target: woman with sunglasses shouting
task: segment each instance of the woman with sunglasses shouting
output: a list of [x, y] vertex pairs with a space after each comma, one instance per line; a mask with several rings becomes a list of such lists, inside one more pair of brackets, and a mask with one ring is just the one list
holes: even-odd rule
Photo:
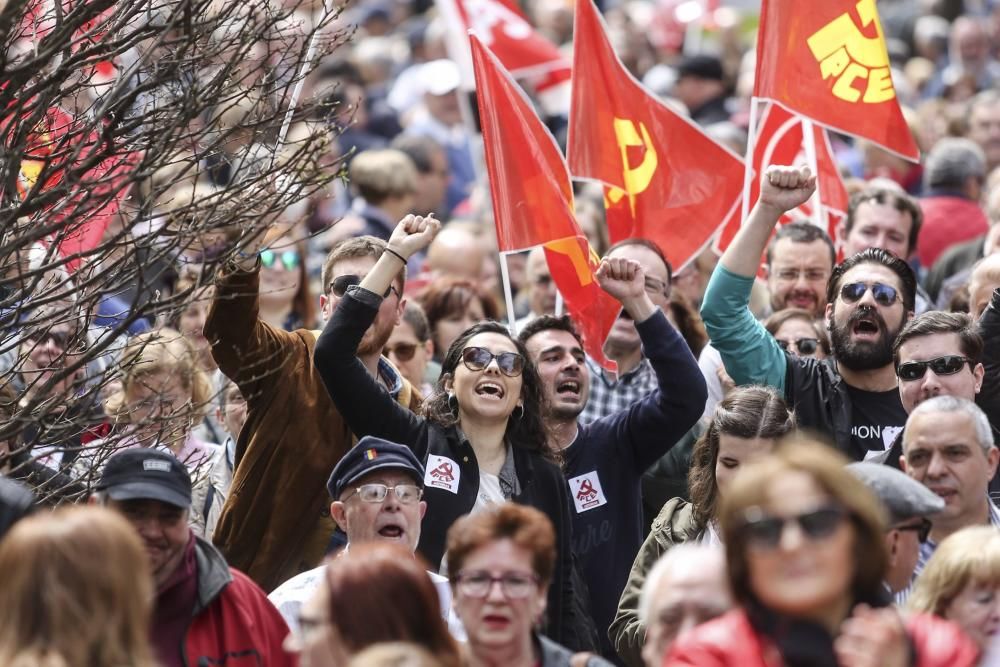
[[317, 343], [314, 355], [316, 367], [332, 399], [356, 437], [374, 435], [410, 446], [425, 465], [425, 499], [428, 505], [417, 550], [435, 567], [444, 566], [446, 532], [460, 516], [509, 500], [536, 507], [549, 517], [555, 527], [558, 557], [548, 597], [546, 635], [575, 650], [593, 649], [593, 622], [581, 610], [580, 598], [572, 584], [571, 531], [568, 489], [547, 442], [541, 416], [542, 391], [538, 375], [525, 350], [500, 323], [489, 321], [476, 324], [457, 337], [444, 356], [441, 375], [434, 393], [424, 402], [422, 418], [400, 408], [375, 382], [356, 357], [357, 348], [394, 276], [412, 255], [428, 246], [441, 227], [436, 218], [407, 216], [395, 227], [385, 252], [360, 283], [347, 289]]
[[819, 442], [801, 439], [784, 443], [769, 457], [744, 469], [733, 480], [721, 506], [720, 521], [731, 591], [740, 608], [697, 627], [674, 642], [664, 664], [672, 666], [807, 667], [971, 667], [978, 660], [978, 649], [956, 626], [928, 615], [901, 616], [889, 604], [889, 597], [883, 585], [888, 561], [884, 536], [886, 525], [879, 502], [862, 482], [845, 469], [846, 458]]

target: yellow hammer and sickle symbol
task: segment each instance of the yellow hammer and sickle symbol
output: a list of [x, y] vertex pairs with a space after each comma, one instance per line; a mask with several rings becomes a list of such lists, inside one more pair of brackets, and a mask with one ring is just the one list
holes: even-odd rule
[[[890, 74], [888, 57], [880, 24], [878, 18], [875, 0], [860, 0], [856, 6], [863, 27], [874, 24], [877, 35], [873, 38], [866, 37], [848, 13], [842, 14], [808, 38], [807, 43], [813, 55], [820, 64], [820, 70], [824, 80], [834, 76], [835, 80], [832, 93], [839, 98], [851, 102], [880, 103], [893, 99], [895, 94]], [[864, 94], [853, 85], [857, 81], [864, 82]]]
[[600, 259], [592, 247], [588, 245], [589, 254], [585, 255], [577, 237], [568, 237], [546, 243], [545, 247], [552, 251], [568, 257], [576, 272], [579, 283], [584, 286], [589, 285], [593, 280], [593, 274], [600, 263]]
[[[616, 204], [627, 194], [632, 215], [635, 216], [635, 195], [640, 194], [648, 188], [658, 165], [658, 156], [652, 144], [648, 131], [643, 123], [638, 123], [638, 132], [634, 122], [624, 119], [614, 118], [614, 128], [617, 141], [621, 152], [624, 169], [623, 174], [625, 189], [611, 188], [606, 196], [611, 204]], [[629, 166], [628, 148], [637, 146], [644, 147], [643, 161], [637, 166], [633, 168]]]

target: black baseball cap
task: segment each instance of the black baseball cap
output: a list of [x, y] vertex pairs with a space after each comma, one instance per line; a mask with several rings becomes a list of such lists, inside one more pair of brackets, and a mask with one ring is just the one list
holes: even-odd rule
[[337, 463], [329, 479], [327, 489], [333, 499], [338, 499], [347, 487], [369, 473], [379, 470], [395, 469], [409, 473], [419, 485], [423, 487], [424, 468], [409, 447], [372, 436], [365, 436]]
[[700, 79], [720, 81], [724, 81], [724, 73], [721, 60], [715, 56], [701, 54], [684, 57], [676, 66], [677, 78], [692, 77]]
[[115, 454], [107, 461], [96, 489], [107, 494], [110, 499], [118, 501], [146, 499], [159, 501], [182, 508], [189, 508], [192, 500], [192, 485], [190, 477], [184, 465], [175, 456], [160, 450], [142, 447], [129, 449]]

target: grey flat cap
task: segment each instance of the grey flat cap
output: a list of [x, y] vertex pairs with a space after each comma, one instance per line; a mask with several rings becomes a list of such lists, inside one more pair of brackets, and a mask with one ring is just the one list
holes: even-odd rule
[[910, 519], [928, 517], [944, 509], [944, 500], [931, 491], [921, 483], [909, 477], [905, 473], [883, 464], [867, 462], [858, 462], [847, 465], [847, 469], [871, 489], [887, 509], [891, 526]]

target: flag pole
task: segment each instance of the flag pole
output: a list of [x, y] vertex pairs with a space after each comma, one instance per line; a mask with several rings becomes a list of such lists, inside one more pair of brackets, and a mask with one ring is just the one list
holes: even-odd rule
[[507, 252], [503, 251], [499, 252], [500, 262], [500, 266], [505, 302], [507, 311], [508, 327], [512, 336], [517, 336], [517, 329], [513, 298], [507, 262]]
[[561, 293], [557, 287], [556, 292], [556, 296], [554, 313], [556, 317], [562, 317], [564, 310], [564, 301], [563, 297]]
[[753, 159], [757, 135], [758, 107], [760, 102], [759, 98], [752, 96], [750, 100], [750, 108], [747, 147], [745, 157], [745, 166], [743, 190], [741, 205], [741, 226], [745, 224], [749, 216], [750, 202], [750, 196], [752, 185], [754, 160]]
[[822, 209], [822, 199], [820, 195], [819, 175], [815, 136], [815, 127], [812, 119], [802, 116], [801, 120], [803, 135], [803, 144], [808, 165], [816, 179], [816, 187], [810, 199], [811, 215], [813, 224], [825, 230], [827, 226], [824, 222], [824, 213]]

